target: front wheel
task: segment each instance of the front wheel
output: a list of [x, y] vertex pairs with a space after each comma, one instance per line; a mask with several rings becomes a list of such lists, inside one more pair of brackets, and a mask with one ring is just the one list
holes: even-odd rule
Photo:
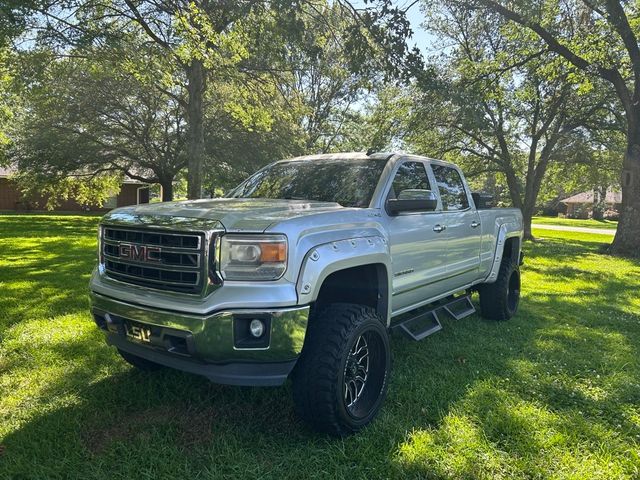
[[356, 432], [371, 422], [378, 412], [386, 394], [391, 365], [388, 335], [385, 327], [375, 310], [365, 306], [350, 304], [333, 304], [315, 315], [310, 323], [304, 348], [293, 377], [293, 395], [297, 412], [304, 421], [316, 430], [337, 436], [344, 436]]

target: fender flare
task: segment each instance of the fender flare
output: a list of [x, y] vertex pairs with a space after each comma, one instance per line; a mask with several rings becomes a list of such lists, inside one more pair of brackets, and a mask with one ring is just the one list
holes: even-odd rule
[[322, 286], [327, 277], [336, 272], [350, 268], [374, 264], [382, 264], [386, 270], [387, 277], [386, 294], [387, 304], [386, 320], [388, 325], [391, 317], [391, 270], [389, 248], [386, 239], [378, 236], [369, 236], [339, 240], [315, 246], [307, 252], [303, 260], [296, 287], [300, 304], [308, 304], [317, 300]]
[[500, 226], [496, 243], [496, 246], [493, 263], [489, 272], [483, 283], [494, 283], [497, 279], [504, 254], [504, 250], [507, 240], [511, 238], [518, 237], [520, 240], [519, 254], [522, 247], [522, 233], [517, 224], [513, 223], [505, 223]]

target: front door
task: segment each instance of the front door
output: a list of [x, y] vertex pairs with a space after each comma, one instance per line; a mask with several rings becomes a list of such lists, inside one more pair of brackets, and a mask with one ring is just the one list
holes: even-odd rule
[[[447, 275], [446, 262], [446, 241], [443, 227], [445, 220], [442, 212], [404, 212], [394, 216], [387, 216], [393, 272], [393, 286], [392, 309], [395, 315], [415, 305], [446, 291], [443, 282]], [[412, 189], [431, 190], [431, 186], [424, 163], [420, 161], [405, 161], [399, 164], [386, 198], [395, 198], [404, 190]]]
[[432, 163], [431, 167], [440, 193], [445, 220], [446, 229], [445, 236], [447, 243], [447, 264], [448, 282], [450, 289], [470, 283], [478, 278], [480, 264], [481, 234], [480, 217], [476, 209], [472, 207], [471, 200], [460, 173], [457, 169], [447, 165]]

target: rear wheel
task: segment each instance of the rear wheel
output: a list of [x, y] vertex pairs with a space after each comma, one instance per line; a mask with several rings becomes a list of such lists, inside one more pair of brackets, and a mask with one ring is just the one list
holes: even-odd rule
[[390, 352], [387, 331], [374, 309], [365, 306], [350, 304], [334, 304], [321, 311], [310, 323], [303, 351], [297, 365], [293, 380], [293, 394], [297, 412], [302, 419], [314, 429], [337, 436], [345, 436], [360, 430], [375, 418], [385, 398], [390, 370]]
[[155, 371], [164, 368], [164, 366], [150, 361], [141, 357], [131, 354], [120, 349], [118, 349], [119, 354], [121, 355], [124, 360], [133, 366], [142, 371]]
[[481, 313], [483, 317], [496, 320], [506, 320], [511, 318], [517, 311], [519, 304], [521, 283], [519, 267], [517, 263], [511, 259], [506, 258], [502, 263], [499, 272], [498, 277], [495, 283], [481, 285], [479, 289]]

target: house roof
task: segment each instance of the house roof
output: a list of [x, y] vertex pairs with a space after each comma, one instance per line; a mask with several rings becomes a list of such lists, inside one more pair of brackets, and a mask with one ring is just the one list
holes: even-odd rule
[[[582, 192], [565, 199], [561, 201], [561, 203], [570, 204], [577, 204], [594, 203], [594, 190], [590, 191]], [[605, 203], [612, 204], [618, 204], [622, 203], [622, 193], [620, 192], [609, 189], [606, 194]]]

